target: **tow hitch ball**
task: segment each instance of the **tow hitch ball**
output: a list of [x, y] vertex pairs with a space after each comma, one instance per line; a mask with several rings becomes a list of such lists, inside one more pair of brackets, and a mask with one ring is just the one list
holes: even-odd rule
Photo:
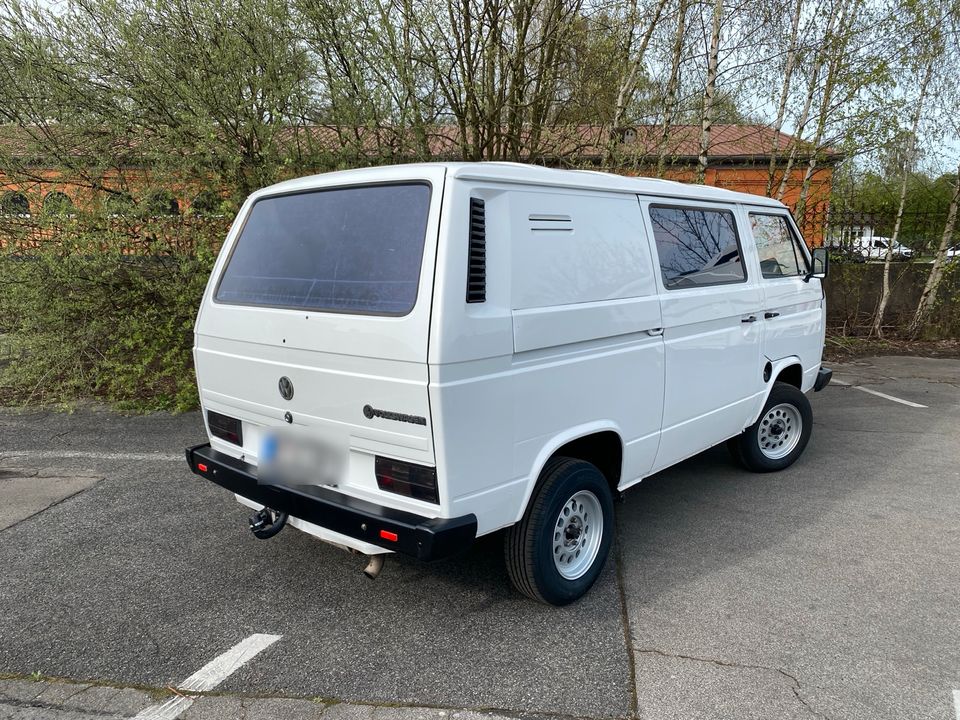
[[269, 508], [263, 508], [249, 518], [250, 529], [257, 538], [262, 539], [267, 539], [271, 538], [281, 531], [288, 519], [288, 514], [276, 511]]

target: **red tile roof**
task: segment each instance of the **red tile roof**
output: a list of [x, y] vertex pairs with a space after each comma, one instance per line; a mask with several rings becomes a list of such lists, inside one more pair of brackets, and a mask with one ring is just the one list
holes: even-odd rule
[[[337, 154], [345, 149], [349, 152], [391, 159], [424, 158], [412, 130], [389, 127], [372, 128], [315, 125], [289, 129], [278, 140], [287, 145], [312, 146], [313, 150]], [[67, 128], [54, 126], [43, 133], [37, 128], [25, 129], [10, 125], [0, 127], [0, 153], [42, 163], [41, 158], [53, 156], [48, 143], [60, 145], [60, 153], [79, 157], [86, 154], [85, 149], [95, 145], [120, 155], [136, 156], [144, 141], [133, 138], [104, 137], [97, 138], [83, 137]], [[604, 158], [610, 145], [611, 133], [606, 127], [581, 125], [545, 128], [535, 135], [530, 129], [523, 129], [517, 139], [523, 159], [565, 161], [597, 161]], [[712, 129], [709, 157], [715, 162], [765, 162], [773, 150], [776, 131], [764, 125], [715, 124]], [[662, 131], [658, 125], [644, 125], [619, 130], [616, 148], [621, 158], [642, 163], [656, 160], [661, 151]], [[666, 142], [667, 158], [672, 162], [687, 164], [695, 161], [699, 153], [700, 125], [676, 125], [671, 127]], [[428, 157], [439, 160], [463, 158], [459, 127], [455, 125], [434, 125], [427, 130]], [[843, 156], [832, 148], [820, 149], [821, 162], [828, 164], [839, 160]], [[779, 132], [779, 153], [784, 154], [795, 140], [792, 136]], [[801, 141], [801, 157], [808, 157], [813, 147]], [[532, 145], [539, 149], [532, 155], [528, 150]], [[507, 139], [498, 137], [498, 144], [503, 145]], [[498, 154], [493, 159], [508, 159]]]

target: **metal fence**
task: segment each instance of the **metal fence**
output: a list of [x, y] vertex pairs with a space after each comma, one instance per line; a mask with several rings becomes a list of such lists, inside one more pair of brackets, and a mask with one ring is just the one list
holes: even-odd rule
[[[808, 210], [797, 217], [797, 221], [808, 238], [820, 238], [823, 244], [861, 254], [868, 260], [884, 256], [888, 242], [893, 236], [897, 220], [897, 209], [895, 201], [879, 207], [866, 207], [855, 198], [851, 199], [842, 195], [834, 195], [830, 202]], [[928, 204], [907, 206], [901, 217], [894, 257], [898, 259], [931, 259], [940, 244], [948, 213], [948, 203], [930, 203]], [[951, 241], [950, 246], [960, 244], [960, 226]]]

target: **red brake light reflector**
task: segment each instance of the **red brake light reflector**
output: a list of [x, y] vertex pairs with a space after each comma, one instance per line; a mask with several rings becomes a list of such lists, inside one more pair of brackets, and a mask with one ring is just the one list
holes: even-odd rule
[[197, 463], [197, 469], [201, 472], [207, 472], [208, 468], [206, 464], [202, 463]]
[[239, 446], [243, 446], [242, 428], [242, 424], [240, 420], [212, 411], [208, 411], [207, 414], [209, 429], [211, 434], [226, 441]]
[[433, 503], [439, 504], [439, 499], [436, 470], [435, 468], [377, 456], [375, 460], [375, 471], [378, 487], [382, 490]]
[[397, 533], [392, 532], [385, 530], [380, 530], [380, 536], [381, 538], [395, 543], [398, 539]]

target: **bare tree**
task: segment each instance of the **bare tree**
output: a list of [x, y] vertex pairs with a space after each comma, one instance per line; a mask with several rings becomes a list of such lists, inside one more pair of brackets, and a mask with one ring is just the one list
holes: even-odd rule
[[667, 157], [670, 151], [669, 142], [670, 135], [677, 111], [680, 76], [680, 69], [683, 58], [683, 52], [686, 41], [688, 4], [689, 0], [679, 0], [678, 4], [676, 22], [672, 45], [669, 76], [666, 88], [658, 148], [657, 176], [662, 178], [665, 172]]
[[[658, 25], [669, 0], [656, 0], [653, 12], [647, 20], [637, 49], [619, 86], [614, 113], [610, 127], [616, 132], [621, 128], [627, 108], [636, 89], [638, 77], [644, 66], [646, 52], [654, 32]], [[613, 143], [611, 143], [608, 155], [612, 154]], [[631, 26], [630, 34], [632, 39], [633, 30]], [[628, 41], [628, 48], [633, 44]], [[636, 15], [635, 7], [632, 14]]]
[[798, 37], [804, 0], [795, 0], [791, 17], [789, 37], [785, 61], [783, 69], [783, 81], [779, 98], [776, 117], [773, 125], [774, 133], [773, 147], [771, 148], [766, 189], [766, 195], [770, 197], [773, 186], [776, 166], [780, 149], [781, 134], [786, 116], [787, 105], [790, 97], [791, 87], [798, 51]]
[[957, 226], [958, 205], [960, 205], [960, 165], [957, 172], [946, 221], [940, 243], [937, 249], [931, 269], [918, 303], [914, 316], [908, 328], [909, 335], [916, 336], [922, 331], [936, 302], [947, 261], [947, 252], [949, 248]]
[[931, 56], [927, 61], [919, 87], [911, 119], [911, 129], [907, 141], [907, 148], [903, 156], [902, 175], [898, 206], [891, 238], [888, 242], [885, 255], [882, 288], [872, 327], [872, 333], [881, 338], [884, 315], [891, 293], [890, 274], [894, 248], [898, 241], [902, 222], [911, 167], [915, 156], [917, 135], [923, 112], [924, 103], [934, 68], [935, 59]]
[[705, 84], [703, 93], [700, 144], [696, 177], [699, 184], [704, 182], [709, 159], [710, 139], [713, 121], [714, 101], [718, 72], [721, 32], [724, 8], [724, 0], [715, 0], [712, 15], [710, 41], [707, 58], [707, 68]]

